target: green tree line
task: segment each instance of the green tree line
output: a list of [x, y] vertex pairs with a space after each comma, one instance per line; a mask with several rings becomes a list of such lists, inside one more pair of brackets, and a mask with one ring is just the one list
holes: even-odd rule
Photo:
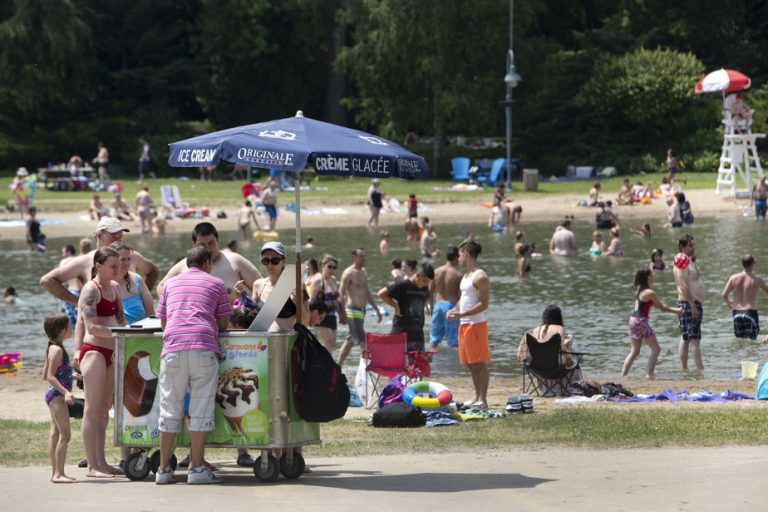
[[[99, 140], [108, 145], [112, 161], [132, 173], [138, 154], [137, 136], [147, 135], [163, 168], [168, 142], [208, 131], [290, 116], [300, 109], [309, 117], [365, 129], [402, 142], [409, 132], [429, 143], [412, 147], [429, 159], [434, 176], [448, 176], [450, 156], [504, 156], [504, 147], [479, 151], [449, 144], [457, 137], [504, 139], [504, 79], [508, 41], [509, 2], [501, 0], [175, 0], [0, 0], [0, 170], [67, 160], [72, 153], [93, 158]], [[523, 80], [515, 91], [513, 153], [547, 174], [561, 174], [567, 165], [614, 165], [621, 171], [651, 170], [671, 146], [697, 169], [714, 170], [721, 140], [717, 132], [722, 104], [718, 94], [694, 95], [694, 84], [706, 72], [723, 67], [741, 70], [754, 80], [745, 101], [757, 109], [754, 130], [766, 130], [768, 55], [762, 49], [768, 26], [768, 3], [755, 0], [676, 0], [516, 0], [514, 16], [516, 65]]]

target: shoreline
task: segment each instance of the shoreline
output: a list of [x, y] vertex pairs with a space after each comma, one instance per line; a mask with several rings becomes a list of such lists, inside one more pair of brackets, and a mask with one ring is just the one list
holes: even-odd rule
[[[50, 414], [42, 398], [48, 385], [40, 376], [40, 369], [21, 369], [14, 374], [0, 374], [0, 402], [3, 406], [0, 410], [0, 420], [50, 421]], [[691, 393], [707, 390], [718, 393], [727, 389], [752, 396], [755, 395], [756, 380], [648, 380], [640, 378], [625, 378], [618, 381], [622, 386], [636, 394], [648, 394], [659, 393], [666, 389], [680, 390], [685, 388]], [[577, 405], [556, 403], [556, 398], [534, 397], [534, 406], [536, 411], [547, 411], [559, 407], [684, 407], [703, 408], [715, 406], [736, 407], [759, 407], [763, 405], [759, 400], [743, 400], [722, 403], [700, 402], [664, 402], [642, 403], [593, 402]], [[519, 377], [491, 377], [488, 394], [489, 406], [504, 411], [507, 395], [521, 393], [521, 376]], [[460, 377], [437, 376], [434, 380], [445, 385], [452, 391], [455, 401], [463, 401], [472, 397], [471, 376]], [[344, 418], [368, 418], [375, 410], [358, 407], [350, 407]], [[82, 391], [75, 387], [74, 395], [82, 398]], [[610, 381], [599, 381], [603, 384]]]
[[[560, 222], [566, 215], [573, 215], [576, 221], [593, 223], [596, 208], [576, 206], [585, 197], [579, 194], [562, 194], [527, 198], [517, 201], [523, 208], [521, 223], [544, 221]], [[330, 206], [308, 203], [303, 205], [301, 219], [302, 230], [323, 227], [364, 227], [370, 214], [362, 199], [359, 204]], [[489, 210], [477, 201], [460, 199], [456, 201], [423, 205], [421, 216], [429, 216], [434, 225], [472, 223], [486, 223], [489, 217]], [[709, 217], [722, 214], [742, 216], [749, 205], [749, 201], [716, 194], [711, 189], [698, 189], [685, 192], [697, 217]], [[52, 209], [42, 209], [38, 215], [38, 219], [61, 221], [65, 224], [43, 224], [42, 229], [48, 239], [68, 237], [91, 237], [96, 221], [81, 219], [87, 212], [63, 212]], [[166, 220], [166, 234], [190, 232], [195, 224], [202, 221], [212, 222], [221, 231], [237, 230], [237, 205], [228, 212], [228, 206], [210, 206], [211, 211], [222, 209], [227, 212], [227, 219], [217, 219], [213, 217]], [[628, 220], [655, 218], [662, 224], [666, 221], [667, 206], [663, 200], [656, 199], [649, 205], [615, 206], [621, 222]], [[381, 212], [380, 223], [381, 228], [401, 227], [407, 215], [402, 212]], [[25, 226], [0, 226], [0, 240], [25, 241]], [[295, 214], [280, 207], [277, 225], [277, 230], [289, 230], [295, 227]], [[139, 221], [123, 221], [132, 236], [155, 236], [141, 234]], [[603, 199], [615, 199], [614, 194], [604, 195]], [[6, 219], [17, 220], [16, 213]], [[488, 201], [494, 192], [488, 189]], [[262, 217], [260, 223], [264, 223], [266, 219]], [[289, 194], [284, 192], [283, 199]]]

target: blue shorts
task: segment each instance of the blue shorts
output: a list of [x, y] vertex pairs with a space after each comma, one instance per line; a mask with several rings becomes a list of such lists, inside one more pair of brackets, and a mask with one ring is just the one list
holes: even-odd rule
[[755, 199], [755, 212], [756, 218], [760, 217], [765, 218], [766, 216], [766, 200], [764, 199]]
[[[64, 301], [60, 301], [60, 311], [67, 314], [71, 326], [74, 328], [76, 324], [77, 320], [77, 306]], [[81, 290], [68, 288], [69, 292], [78, 297], [80, 296]]]
[[447, 320], [446, 313], [456, 305], [446, 301], [437, 301], [434, 305], [433, 309], [432, 320], [429, 337], [431, 343], [437, 345], [445, 337], [449, 346], [453, 347], [458, 346], [458, 340], [459, 320]]
[[275, 205], [264, 205], [264, 207], [268, 215], [271, 220], [277, 218], [277, 210]]

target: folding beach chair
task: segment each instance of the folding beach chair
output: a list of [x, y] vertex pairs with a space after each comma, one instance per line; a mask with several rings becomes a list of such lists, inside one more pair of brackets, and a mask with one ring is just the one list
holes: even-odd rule
[[[525, 333], [529, 358], [523, 365], [523, 393], [534, 393], [539, 396], [569, 396], [568, 387], [577, 371], [584, 353], [572, 352], [565, 352], [561, 350], [562, 339], [559, 333], [552, 336], [545, 342], [541, 343], [529, 333]], [[564, 362], [564, 355], [569, 355], [576, 359], [576, 363], [572, 368], [567, 368]]]
[[[365, 407], [370, 408], [377, 402], [382, 387], [379, 383], [381, 377], [390, 378], [407, 373], [408, 360], [407, 355], [407, 333], [391, 334], [379, 334], [365, 333], [366, 348], [362, 357], [368, 361], [366, 368], [366, 395], [369, 399]], [[372, 394], [368, 392], [369, 381], [373, 387]]]
[[480, 183], [483, 183], [489, 186], [496, 186], [502, 174], [505, 170], [506, 158], [499, 158], [494, 160], [492, 164], [490, 173], [487, 175], [478, 175], [476, 180]]
[[183, 217], [188, 216], [190, 211], [189, 204], [182, 201], [179, 189], [177, 185], [162, 185], [161, 187], [162, 205], [165, 210], [170, 212], [177, 216]]
[[470, 182], [470, 175], [469, 171], [470, 167], [470, 159], [465, 157], [456, 157], [451, 160], [452, 169], [451, 173], [453, 181], [457, 182], [459, 181]]

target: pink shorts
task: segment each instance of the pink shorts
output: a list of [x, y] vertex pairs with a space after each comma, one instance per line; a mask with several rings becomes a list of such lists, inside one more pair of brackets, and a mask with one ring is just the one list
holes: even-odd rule
[[459, 356], [459, 360], [461, 364], [487, 363], [491, 360], [488, 339], [488, 326], [487, 322], [481, 322], [477, 323], [461, 323], [459, 326], [458, 338], [459, 342], [458, 348]]
[[637, 340], [642, 340], [656, 335], [650, 326], [648, 318], [631, 316], [628, 321], [629, 333], [630, 337]]

